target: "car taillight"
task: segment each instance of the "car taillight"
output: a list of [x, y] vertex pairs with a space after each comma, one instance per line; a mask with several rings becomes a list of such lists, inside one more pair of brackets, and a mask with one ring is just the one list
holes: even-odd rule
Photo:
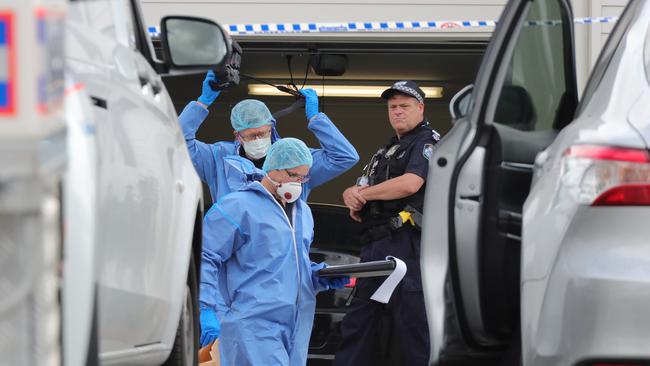
[[350, 279], [349, 283], [345, 285], [345, 287], [352, 288], [354, 288], [356, 284], [356, 278], [354, 277], [350, 277]]
[[650, 205], [650, 155], [647, 150], [591, 145], [576, 145], [567, 149], [563, 156], [561, 180], [571, 196], [579, 203], [594, 206], [611, 206]]

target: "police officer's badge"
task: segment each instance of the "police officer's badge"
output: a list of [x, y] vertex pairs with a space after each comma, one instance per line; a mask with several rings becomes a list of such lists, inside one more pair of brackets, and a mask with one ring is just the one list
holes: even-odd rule
[[396, 145], [394, 145], [386, 152], [385, 157], [388, 158], [389, 158], [399, 149], [400, 145], [398, 144]]
[[433, 144], [425, 144], [423, 148], [423, 152], [422, 153], [424, 157], [428, 160], [429, 160], [433, 153]]

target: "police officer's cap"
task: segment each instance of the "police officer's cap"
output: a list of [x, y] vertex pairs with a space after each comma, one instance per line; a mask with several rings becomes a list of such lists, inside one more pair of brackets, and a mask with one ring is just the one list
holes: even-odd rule
[[395, 83], [389, 88], [384, 91], [380, 96], [385, 99], [389, 99], [393, 94], [397, 92], [402, 93], [417, 99], [419, 103], [424, 103], [425, 94], [419, 87], [415, 82], [409, 80], [405, 81], [399, 81]]

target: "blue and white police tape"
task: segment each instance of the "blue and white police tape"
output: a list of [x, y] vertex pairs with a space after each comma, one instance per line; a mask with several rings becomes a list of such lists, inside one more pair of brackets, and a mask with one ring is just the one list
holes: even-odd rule
[[[285, 34], [292, 33], [335, 33], [358, 32], [434, 32], [452, 29], [473, 28], [488, 28], [496, 26], [497, 21], [491, 20], [472, 20], [452, 21], [438, 20], [440, 21], [391, 21], [369, 22], [315, 23], [274, 23], [252, 24], [240, 24], [226, 25], [225, 28], [233, 35]], [[597, 18], [575, 18], [573, 23], [586, 25], [600, 23], [615, 23], [618, 17], [599, 17]], [[553, 26], [562, 24], [562, 20], [527, 21], [526, 26]], [[159, 27], [149, 27], [149, 33], [154, 36], [159, 36]]]

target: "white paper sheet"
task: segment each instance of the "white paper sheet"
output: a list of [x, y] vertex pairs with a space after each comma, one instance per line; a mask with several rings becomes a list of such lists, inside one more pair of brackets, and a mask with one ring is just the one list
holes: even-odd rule
[[390, 256], [386, 257], [387, 260], [391, 259], [396, 262], [396, 266], [394, 270], [382, 284], [375, 292], [371, 297], [372, 300], [382, 303], [387, 304], [393, 292], [397, 286], [401, 281], [405, 275], [407, 270], [406, 265], [401, 259]]

